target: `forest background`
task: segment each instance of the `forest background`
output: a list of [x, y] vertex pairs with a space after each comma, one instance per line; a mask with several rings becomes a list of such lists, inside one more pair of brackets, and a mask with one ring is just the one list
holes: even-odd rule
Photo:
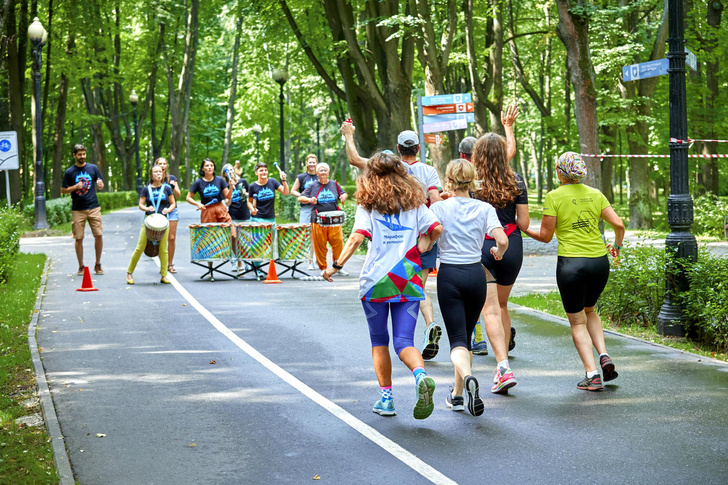
[[[217, 0], [0, 0], [0, 131], [17, 130], [21, 149], [20, 170], [10, 171], [12, 203], [32, 203], [34, 182], [34, 143], [32, 61], [27, 28], [37, 16], [50, 35], [43, 51], [41, 96], [46, 197], [59, 198], [62, 172], [72, 164], [71, 147], [78, 142], [88, 146], [88, 161], [99, 165], [110, 191], [133, 190], [136, 185], [133, 114], [128, 94], [138, 92], [139, 146], [144, 180], [153, 159], [164, 155], [186, 188], [195, 177], [201, 160], [208, 156], [220, 164], [240, 160], [250, 181], [256, 158], [271, 163], [280, 159], [278, 84], [270, 76], [275, 69], [285, 69], [290, 75], [284, 87], [284, 157], [289, 174], [299, 173], [307, 153], [318, 153], [344, 184], [352, 178], [338, 128], [347, 117], [353, 119], [359, 151], [366, 156], [377, 149], [394, 148], [399, 131], [416, 127], [416, 96], [467, 92], [473, 94], [475, 121], [468, 130], [447, 132], [444, 145], [428, 145], [429, 160], [442, 172], [464, 135], [503, 131], [498, 114], [510, 103], [519, 103], [523, 112], [516, 125], [518, 152], [513, 168], [524, 175], [538, 199], [554, 186], [553, 161], [564, 151], [615, 154], [669, 154], [668, 76], [623, 83], [622, 66], [664, 58], [668, 43], [666, 0], [558, 0], [545, 2], [528, 0], [369, 0], [251, 0], [244, 2]], [[698, 69], [687, 73], [689, 137], [703, 139], [728, 139], [728, 29], [722, 24], [723, 0], [685, 0], [686, 45], [698, 58]], [[601, 188], [609, 199], [629, 202], [629, 228], [651, 229], [656, 208], [663, 209], [669, 189], [669, 158], [589, 158], [589, 184]], [[724, 159], [690, 159], [691, 193], [728, 194], [728, 170]], [[726, 153], [725, 144], [696, 142], [690, 154]], [[254, 126], [261, 126], [258, 145]]]

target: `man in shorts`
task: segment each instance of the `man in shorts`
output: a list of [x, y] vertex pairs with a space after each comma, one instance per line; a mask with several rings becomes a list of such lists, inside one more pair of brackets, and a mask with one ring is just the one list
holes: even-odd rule
[[76, 163], [66, 170], [63, 176], [61, 194], [71, 194], [72, 204], [72, 222], [73, 236], [75, 240], [75, 249], [79, 265], [78, 274], [82, 275], [84, 271], [83, 254], [83, 241], [86, 221], [88, 220], [92, 233], [95, 239], [95, 263], [94, 270], [97, 275], [104, 274], [100, 261], [103, 248], [101, 210], [95, 191], [104, 189], [103, 178], [97, 166], [86, 162], [86, 147], [77, 143], [73, 148], [72, 153]]

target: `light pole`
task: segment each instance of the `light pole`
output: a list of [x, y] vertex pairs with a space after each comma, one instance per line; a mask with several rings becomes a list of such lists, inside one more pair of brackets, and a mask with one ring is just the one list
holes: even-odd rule
[[280, 85], [280, 95], [279, 93], [280, 108], [280, 167], [282, 171], [285, 171], [284, 135], [284, 100], [283, 87], [288, 78], [288, 72], [284, 69], [276, 69], [272, 71], [272, 79]]
[[314, 112], [314, 116], [316, 117], [316, 127], [317, 149], [317, 158], [320, 162], [321, 160], [320, 141], [320, 128], [321, 110], [317, 108]]
[[137, 193], [141, 195], [142, 187], [142, 179], [140, 163], [139, 148], [138, 123], [137, 116], [137, 105], [139, 100], [138, 96], [133, 89], [129, 97], [129, 101], [133, 107], [133, 114], [134, 136], [134, 145], [136, 158], [137, 178]]
[[259, 138], [262, 131], [262, 129], [260, 125], [256, 124], [252, 127], [253, 132], [255, 133], [256, 141], [256, 163], [259, 163]]
[[36, 150], [35, 173], [36, 178], [34, 207], [35, 211], [35, 218], [34, 229], [46, 229], [49, 227], [47, 223], [42, 144], [42, 120], [41, 116], [42, 112], [40, 103], [41, 97], [41, 85], [42, 49], [47, 40], [47, 32], [42, 25], [37, 17], [36, 17], [28, 29], [28, 35], [31, 40], [32, 45], [33, 63], [33, 75], [35, 83], [34, 95], [35, 103], [35, 118]]
[[[689, 280], [677, 260], [693, 262], [697, 261], [697, 245], [695, 237], [690, 231], [693, 220], [693, 201], [689, 193], [688, 154], [689, 144], [670, 141], [670, 194], [668, 198], [668, 220], [671, 231], [666, 238], [666, 250], [668, 258], [666, 269], [666, 289], [664, 302], [657, 317], [657, 329], [660, 334], [671, 336], [684, 336], [684, 327], [685, 317], [681, 308], [673, 303], [672, 293], [686, 291], [689, 287]], [[684, 13], [682, 0], [668, 0], [669, 46], [668, 58], [670, 118], [670, 139], [687, 140], [687, 115], [684, 37]]]

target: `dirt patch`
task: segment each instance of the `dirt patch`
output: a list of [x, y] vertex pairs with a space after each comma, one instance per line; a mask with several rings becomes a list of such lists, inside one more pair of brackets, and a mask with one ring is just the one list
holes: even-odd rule
[[40, 230], [36, 230], [25, 232], [21, 237], [25, 238], [42, 237], [60, 237], [65, 236], [70, 234], [66, 231], [54, 229], [42, 229]]

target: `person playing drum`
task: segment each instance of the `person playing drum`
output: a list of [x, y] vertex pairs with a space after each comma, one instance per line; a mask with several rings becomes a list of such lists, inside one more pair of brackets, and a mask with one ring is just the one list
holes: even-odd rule
[[[329, 179], [330, 166], [325, 163], [319, 163], [316, 169], [318, 180], [310, 184], [298, 199], [302, 203], [312, 204], [313, 210], [311, 214], [312, 230], [312, 236], [317, 263], [320, 270], [325, 271], [327, 267], [327, 243], [331, 245], [334, 260], [338, 259], [343, 248], [343, 233], [342, 229], [343, 217], [341, 221], [328, 221], [322, 220], [322, 215], [327, 212], [338, 211], [338, 201], [345, 202], [348, 196], [336, 181]], [[340, 275], [346, 276], [349, 274], [339, 270]]]
[[[223, 198], [229, 200], [231, 199], [232, 193], [226, 181], [221, 177], [215, 175], [216, 169], [215, 163], [210, 158], [204, 158], [199, 172], [200, 178], [193, 182], [185, 200], [192, 205], [197, 206], [197, 210], [201, 211], [200, 219], [202, 224], [209, 223], [232, 223], [232, 219], [228, 212], [227, 208], [222, 202]], [[194, 201], [194, 195], [200, 193], [200, 202]]]
[[[176, 235], [179, 218], [178, 208], [175, 208], [168, 213], [167, 217], [169, 221], [168, 250], [168, 271], [173, 274], [177, 272], [174, 266], [174, 257], [176, 246]], [[175, 200], [179, 200], [181, 196], [180, 186], [177, 178], [167, 172], [168, 163], [166, 159], [161, 157], [154, 161], [154, 164], [162, 167], [164, 171], [163, 180], [164, 183], [169, 184], [173, 191]]]
[[[140, 195], [138, 207], [145, 212], [145, 217], [154, 214], [161, 214], [165, 216], [176, 208], [176, 204], [172, 187], [163, 182], [164, 170], [160, 165], [154, 165], [150, 171], [151, 184], [143, 188]], [[126, 279], [128, 284], [134, 285], [133, 274], [139, 259], [147, 244], [147, 227], [142, 224], [137, 245], [132, 255], [127, 271]], [[169, 226], [165, 231], [159, 243], [159, 251], [161, 283], [166, 284], [172, 283], [167, 279], [168, 267], [168, 238]]]
[[275, 224], [275, 192], [278, 191], [285, 195], [289, 195], [289, 188], [286, 179], [286, 174], [281, 171], [280, 174], [281, 182], [279, 183], [276, 179], [268, 177], [268, 168], [266, 164], [262, 162], [258, 162], [255, 166], [255, 173], [258, 178], [257, 181], [250, 184], [248, 198], [248, 206], [251, 212], [251, 222], [259, 222]]

